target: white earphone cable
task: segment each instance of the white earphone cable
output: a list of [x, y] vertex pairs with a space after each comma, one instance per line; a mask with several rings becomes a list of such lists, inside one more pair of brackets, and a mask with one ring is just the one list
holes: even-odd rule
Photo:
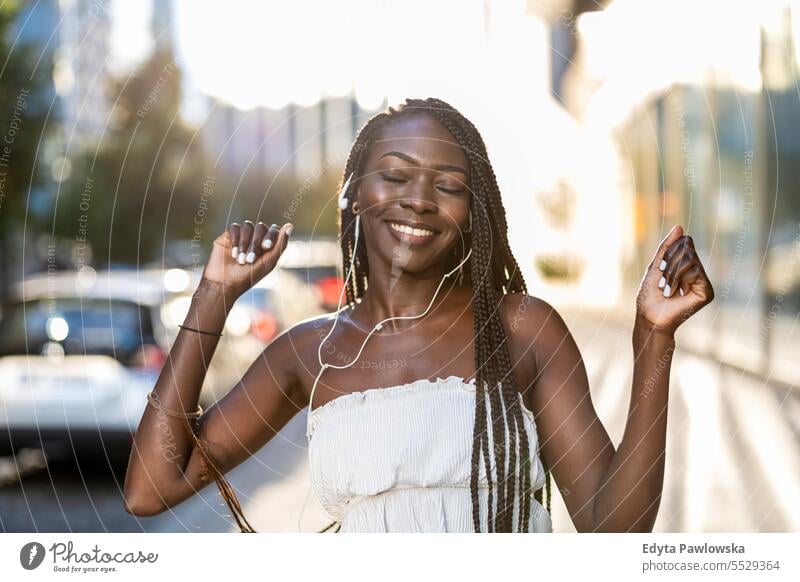
[[[355, 222], [355, 236], [350, 265], [340, 294], [335, 319], [329, 331], [322, 340], [318, 349], [318, 358], [320, 365], [320, 369], [312, 386], [308, 407], [306, 433], [310, 441], [311, 419], [313, 396], [318, 383], [324, 370], [328, 368], [345, 369], [356, 363], [373, 333], [383, 328], [383, 324], [392, 320], [409, 319], [414, 319], [422, 317], [430, 310], [446, 278], [460, 269], [471, 255], [472, 247], [458, 265], [443, 276], [427, 308], [421, 314], [412, 316], [397, 316], [386, 318], [376, 324], [365, 339], [357, 354], [349, 363], [341, 366], [322, 362], [322, 349], [328, 339], [332, 334], [342, 309], [342, 303], [347, 283], [351, 276], [357, 250], [360, 230], [360, 214], [356, 214]], [[347, 191], [352, 175], [346, 180], [340, 194], [339, 208], [346, 209], [347, 199], [344, 195]], [[298, 519], [298, 531], [301, 531], [300, 524], [311, 490], [311, 482], [309, 479], [309, 486], [304, 504]], [[311, 469], [310, 456], [310, 443], [308, 447], [309, 459], [309, 469]]]

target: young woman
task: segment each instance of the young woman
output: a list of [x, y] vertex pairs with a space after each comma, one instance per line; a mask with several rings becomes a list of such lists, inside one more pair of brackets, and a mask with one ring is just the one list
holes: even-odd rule
[[713, 299], [714, 292], [691, 240], [677, 224], [660, 244], [643, 277], [637, 299], [632, 342], [635, 358], [629, 413], [623, 438], [616, 451], [592, 404], [585, 367], [577, 346], [560, 314], [545, 301], [529, 295], [507, 240], [505, 211], [483, 140], [474, 126], [454, 108], [439, 99], [413, 100], [375, 116], [360, 131], [345, 167], [339, 229], [346, 280], [346, 306], [335, 313], [301, 322], [272, 341], [229, 394], [204, 413], [197, 406], [200, 389], [228, 312], [238, 297], [272, 270], [289, 241], [292, 225], [234, 224], [216, 240], [188, 314], [137, 431], [125, 485], [126, 510], [147, 517], [173, 507], [216, 479], [242, 531], [253, 531], [223, 475], [258, 451], [299, 411], [309, 407], [308, 431], [312, 484], [318, 499], [341, 531], [553, 531], [549, 513], [551, 471], [577, 531], [652, 531], [663, 484], [669, 374], [677, 326]]

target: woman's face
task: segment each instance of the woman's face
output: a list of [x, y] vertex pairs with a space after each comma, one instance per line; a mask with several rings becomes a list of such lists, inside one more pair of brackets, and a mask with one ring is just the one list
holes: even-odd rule
[[468, 228], [471, 196], [468, 158], [453, 136], [440, 122], [424, 113], [404, 118], [384, 129], [372, 144], [364, 164], [356, 193], [361, 215], [362, 236], [366, 237], [371, 266], [376, 254], [393, 268], [409, 272], [441, 271], [447, 256], [462, 237], [461, 230]]

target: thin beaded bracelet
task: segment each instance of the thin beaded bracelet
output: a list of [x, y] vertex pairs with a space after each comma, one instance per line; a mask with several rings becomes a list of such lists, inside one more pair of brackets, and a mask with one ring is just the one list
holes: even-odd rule
[[207, 335], [209, 335], [217, 337], [222, 337], [223, 333], [218, 333], [206, 331], [198, 329], [183, 325], [179, 325], [180, 328], [185, 329], [199, 333]]
[[176, 418], [182, 418], [188, 420], [195, 420], [199, 419], [203, 412], [202, 407], [198, 404], [196, 411], [192, 412], [174, 411], [166, 408], [161, 405], [157, 395], [152, 391], [147, 394], [148, 401], [157, 409], [165, 413], [166, 414]]

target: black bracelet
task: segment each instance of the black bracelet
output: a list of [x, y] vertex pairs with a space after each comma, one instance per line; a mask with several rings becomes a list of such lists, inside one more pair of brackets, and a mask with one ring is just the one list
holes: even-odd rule
[[223, 333], [216, 333], [202, 330], [190, 327], [183, 325], [179, 325], [180, 328], [185, 329], [199, 333], [212, 336], [221, 337]]

